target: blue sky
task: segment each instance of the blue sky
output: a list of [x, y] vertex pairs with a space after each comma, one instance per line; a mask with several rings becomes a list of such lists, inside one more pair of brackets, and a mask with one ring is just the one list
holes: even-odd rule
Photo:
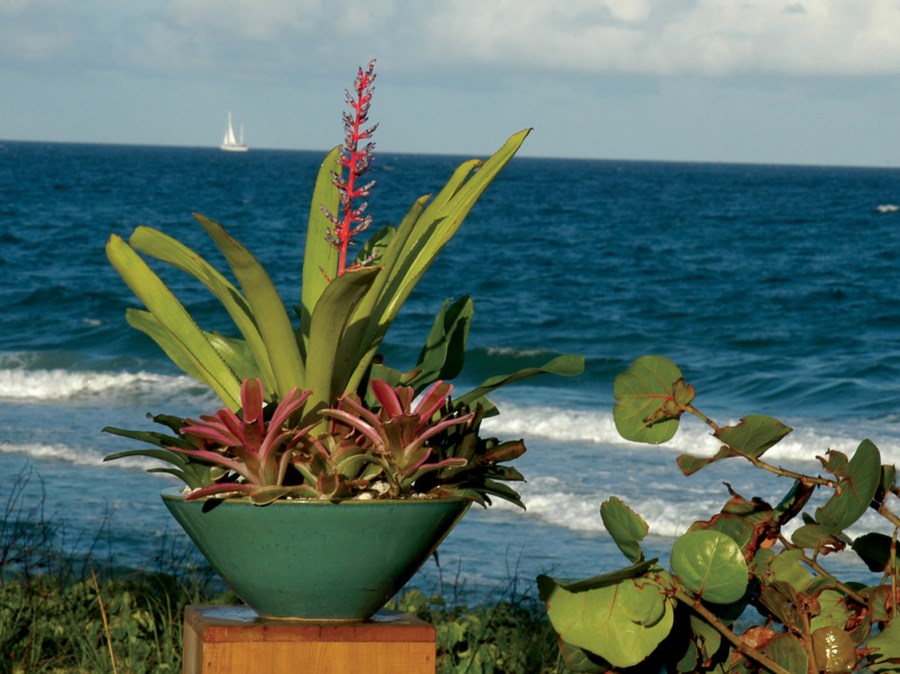
[[535, 127], [522, 154], [570, 157], [900, 166], [900, 0], [318, 0], [0, 0], [0, 139], [211, 146], [219, 143], [228, 109], [245, 125], [247, 142], [254, 147], [322, 150], [340, 142], [343, 95], [359, 65], [378, 58], [378, 78], [371, 119], [380, 123], [376, 140], [381, 151], [486, 154], [521, 127]]

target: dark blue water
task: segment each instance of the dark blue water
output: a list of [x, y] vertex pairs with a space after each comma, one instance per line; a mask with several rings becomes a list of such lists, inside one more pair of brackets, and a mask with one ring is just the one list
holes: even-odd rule
[[[473, 584], [499, 582], [514, 570], [526, 577], [559, 567], [576, 575], [619, 561], [599, 522], [598, 503], [615, 492], [646, 517], [661, 544], [724, 500], [720, 480], [745, 480], [745, 496], [767, 487], [731, 467], [686, 481], [674, 468], [675, 451], [713, 448], [702, 426], [688, 424], [669, 449], [640, 447], [619, 441], [611, 421], [612, 379], [642, 353], [662, 353], [676, 360], [699, 392], [698, 406], [726, 422], [752, 412], [773, 414], [798, 429], [773, 456], [802, 463], [830, 448], [852, 451], [863, 437], [872, 437], [888, 460], [900, 460], [900, 265], [900, 170], [516, 158], [493, 184], [418, 288], [389, 335], [385, 352], [401, 369], [411, 366], [443, 298], [471, 294], [477, 308], [463, 385], [546, 359], [554, 353], [584, 353], [588, 369], [579, 379], [538, 379], [497, 396], [502, 412], [490, 430], [504, 436], [524, 436], [530, 449], [519, 467], [527, 476], [525, 515], [506, 507], [472, 512], [446, 542], [442, 558]], [[39, 499], [39, 474], [52, 516], [66, 520], [73, 531], [104, 527], [107, 550], [118, 565], [151, 566], [162, 541], [178, 535], [157, 497], [166, 478], [145, 474], [146, 463], [100, 465], [102, 455], [123, 448], [122, 441], [99, 433], [103, 425], [140, 426], [146, 412], [200, 413], [218, 408], [213, 397], [178, 373], [148, 339], [127, 327], [122, 314], [135, 302], [102, 253], [110, 232], [127, 236], [138, 223], [161, 228], [216, 261], [214, 248], [190, 216], [196, 210], [220, 222], [266, 264], [288, 305], [299, 302], [301, 256], [314, 176], [324, 153], [257, 151], [237, 155], [210, 149], [17, 143], [0, 143], [0, 475], [0, 504], [9, 501], [13, 475], [27, 468], [33, 477], [23, 497], [31, 505]], [[378, 224], [398, 223], [416, 196], [437, 191], [462, 158], [380, 154], [369, 209]], [[166, 278], [204, 328], [226, 329], [215, 300], [182, 275]]]

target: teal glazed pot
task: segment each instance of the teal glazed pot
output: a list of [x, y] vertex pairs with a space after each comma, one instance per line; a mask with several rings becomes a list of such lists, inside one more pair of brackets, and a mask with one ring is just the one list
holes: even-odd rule
[[361, 621], [380, 610], [412, 577], [471, 506], [468, 499], [356, 500], [337, 502], [297, 500], [276, 502], [260, 507], [244, 499], [207, 499], [186, 502], [180, 488], [174, 487], [162, 491], [164, 503], [223, 581], [261, 617], [317, 621]]

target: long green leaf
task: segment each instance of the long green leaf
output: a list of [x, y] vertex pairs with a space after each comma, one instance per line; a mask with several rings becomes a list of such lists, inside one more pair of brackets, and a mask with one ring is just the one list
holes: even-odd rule
[[267, 391], [274, 390], [276, 384], [265, 346], [248, 302], [240, 292], [224, 275], [198, 254], [174, 238], [150, 227], [141, 226], [136, 228], [129, 240], [130, 245], [137, 250], [175, 267], [191, 275], [204, 285], [220, 302], [226, 310], [246, 342], [258, 367], [258, 374], [262, 379]]
[[221, 358], [187, 311], [158, 276], [149, 267], [139, 255], [119, 236], [112, 234], [105, 249], [108, 259], [138, 299], [143, 303], [170, 335], [167, 349], [177, 350], [182, 360], [191, 359], [192, 371], [184, 370], [204, 382], [232, 409], [240, 408], [240, 381]]
[[156, 316], [148, 311], [131, 308], [127, 308], [125, 317], [127, 323], [133, 328], [149, 336], [164, 352], [172, 361], [178, 367], [191, 377], [203, 384], [207, 384], [207, 380], [204, 372], [197, 363], [196, 359], [185, 346], [183, 341], [179, 339], [174, 335], [158, 320]]
[[315, 414], [323, 407], [334, 404], [338, 396], [346, 391], [345, 381], [356, 364], [357, 341], [361, 336], [361, 331], [351, 332], [350, 320], [357, 302], [370, 287], [376, 276], [382, 271], [378, 268], [363, 268], [347, 272], [330, 283], [320, 298], [313, 313], [310, 334], [310, 351], [315, 357], [310, 359], [306, 373], [306, 387], [312, 391], [312, 395], [306, 405], [307, 414]]
[[268, 274], [256, 258], [245, 247], [232, 237], [217, 223], [199, 214], [195, 214], [196, 219], [218, 246], [227, 260], [249, 303], [254, 316], [260, 317], [258, 324], [268, 355], [277, 385], [278, 397], [284, 399], [293, 387], [304, 388], [305, 372], [296, 336], [283, 302]]
[[[473, 406], [483, 400], [490, 393], [506, 385], [531, 377], [544, 374], [552, 374], [564, 376], [576, 376], [582, 373], [584, 368], [584, 356], [562, 355], [554, 358], [541, 366], [526, 368], [511, 374], [494, 376], [487, 379], [480, 386], [457, 398], [454, 402]], [[486, 405], [486, 409], [492, 406]]]
[[[172, 336], [153, 314], [146, 311], [130, 308], [126, 312], [126, 321], [134, 328], [146, 334], [160, 346], [173, 363], [190, 376], [202, 383], [206, 383], [202, 373], [197, 367], [195, 361], [183, 348], [182, 344]], [[221, 358], [231, 370], [239, 381], [260, 376], [256, 361], [250, 353], [244, 341], [236, 338], [228, 338], [218, 334], [204, 331], [203, 334]]]
[[339, 192], [333, 181], [333, 175], [340, 172], [340, 147], [334, 147], [323, 161], [318, 172], [310, 208], [302, 271], [301, 308], [301, 333], [305, 348], [307, 348], [312, 314], [317, 303], [329, 282], [329, 278], [333, 278], [337, 275], [338, 251], [328, 240], [327, 236], [331, 223], [322, 208], [337, 216], [340, 200]]

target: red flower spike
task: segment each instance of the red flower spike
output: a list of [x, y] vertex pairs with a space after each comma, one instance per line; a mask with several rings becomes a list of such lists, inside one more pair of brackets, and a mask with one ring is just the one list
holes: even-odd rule
[[357, 186], [359, 180], [370, 168], [374, 155], [375, 143], [369, 142], [361, 147], [359, 143], [370, 140], [378, 124], [366, 128], [376, 75], [374, 71], [375, 63], [374, 58], [364, 71], [360, 66], [352, 92], [346, 91], [347, 103], [352, 112], [343, 112], [345, 140], [341, 155], [340, 163], [347, 171], [346, 176], [335, 174], [333, 180], [340, 193], [341, 215], [337, 216], [322, 208], [334, 227], [328, 234], [328, 241], [339, 251], [338, 275], [342, 275], [347, 269], [347, 252], [353, 238], [368, 228], [372, 221], [371, 215], [363, 215], [367, 206], [366, 202], [356, 205], [359, 198], [368, 196], [376, 181]]

